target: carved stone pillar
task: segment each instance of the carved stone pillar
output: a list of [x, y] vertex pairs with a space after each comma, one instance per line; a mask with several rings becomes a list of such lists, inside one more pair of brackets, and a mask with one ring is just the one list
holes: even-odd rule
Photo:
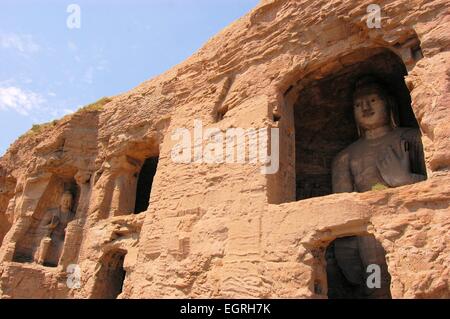
[[76, 264], [78, 259], [79, 251], [81, 245], [83, 234], [83, 229], [85, 224], [91, 191], [90, 181], [91, 173], [86, 171], [79, 171], [75, 176], [75, 180], [79, 188], [80, 193], [79, 198], [78, 205], [74, 220], [67, 224], [64, 246], [59, 262], [59, 264], [64, 270], [70, 264]]
[[21, 216], [14, 224], [4, 239], [4, 242], [0, 250], [0, 262], [10, 262], [13, 260], [15, 249], [16, 251], [16, 245], [19, 239], [25, 234], [31, 223], [31, 218], [26, 216]]
[[9, 262], [13, 261], [16, 250], [18, 246], [17, 243], [26, 236], [32, 221], [32, 217], [44, 192], [50, 184], [51, 176], [50, 172], [36, 176], [30, 177], [22, 184], [16, 188], [16, 193], [22, 193], [19, 198], [14, 198], [14, 201], [9, 202], [7, 213], [13, 222], [13, 225], [9, 231], [4, 237], [2, 247], [0, 247], [0, 262]]
[[113, 172], [113, 176], [115, 177], [113, 195], [112, 193], [110, 217], [129, 214], [133, 212], [135, 203], [137, 182], [137, 175], [141, 165], [138, 161], [128, 156], [121, 156], [111, 161], [111, 168]]
[[104, 163], [101, 169], [97, 172], [92, 185], [92, 191], [90, 204], [88, 210], [89, 215], [94, 214], [94, 218], [100, 220], [116, 216], [132, 213], [134, 210], [137, 182], [137, 173], [141, 166], [141, 162], [128, 156], [119, 156], [111, 159]]

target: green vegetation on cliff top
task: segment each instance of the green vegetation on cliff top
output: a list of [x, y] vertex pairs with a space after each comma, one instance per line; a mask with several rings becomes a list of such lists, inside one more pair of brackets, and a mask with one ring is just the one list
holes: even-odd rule
[[33, 124], [32, 128], [21, 137], [27, 137], [35, 135], [40, 133], [50, 128], [55, 126], [63, 119], [69, 116], [76, 114], [81, 114], [86, 112], [97, 111], [102, 111], [105, 105], [112, 101], [112, 99], [108, 97], [103, 97], [97, 101], [80, 108], [75, 113], [69, 114], [59, 120], [54, 120], [50, 122], [39, 124]]

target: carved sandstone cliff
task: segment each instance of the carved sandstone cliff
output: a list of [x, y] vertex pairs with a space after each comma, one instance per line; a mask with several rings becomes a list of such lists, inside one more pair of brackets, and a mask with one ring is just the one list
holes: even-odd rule
[[[85, 110], [65, 118], [35, 134], [28, 134], [15, 142], [0, 161], [0, 297], [5, 298], [61, 298], [262, 297], [327, 298], [327, 283], [325, 252], [331, 242], [340, 237], [374, 235], [385, 251], [393, 298], [450, 298], [450, 138], [450, 3], [446, 0], [411, 0], [377, 1], [382, 9], [382, 29], [367, 27], [367, 7], [372, 1], [322, 1], [264, 0], [251, 12], [222, 31], [189, 59], [160, 76], [145, 82], [131, 91], [112, 98], [102, 109]], [[349, 116], [342, 112], [347, 106], [345, 83], [349, 83], [362, 72], [378, 73], [394, 83], [400, 83], [405, 75], [414, 114], [422, 133], [428, 177], [426, 181], [408, 186], [371, 192], [328, 195], [329, 159], [353, 138]], [[170, 136], [178, 128], [193, 129], [195, 119], [201, 120], [205, 128], [280, 128], [280, 169], [276, 174], [263, 175], [256, 164], [179, 164], [170, 159], [174, 143]], [[43, 237], [42, 222], [48, 211], [57, 208], [61, 195], [68, 190], [75, 196], [75, 218], [67, 225], [64, 245], [57, 267], [38, 264], [40, 244]], [[151, 184], [150, 206], [143, 212], [137, 208], [141, 185]], [[67, 265], [79, 265], [80, 285], [70, 286], [66, 281], [74, 277]], [[328, 134], [326, 138], [311, 139], [319, 127]], [[343, 102], [332, 105], [325, 99], [331, 96]], [[321, 175], [313, 185], [305, 183]], [[331, 153], [318, 154], [314, 147]]]

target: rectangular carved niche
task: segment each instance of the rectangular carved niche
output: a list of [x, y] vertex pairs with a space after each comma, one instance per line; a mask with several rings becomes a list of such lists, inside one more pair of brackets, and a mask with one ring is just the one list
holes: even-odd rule
[[[69, 191], [72, 195], [72, 218], [74, 217], [77, 208], [78, 196], [78, 190], [74, 179], [65, 179], [53, 176], [47, 186], [37, 204], [31, 217], [31, 222], [18, 241], [16, 245], [13, 257], [13, 261], [18, 262], [38, 262], [40, 252], [42, 249], [42, 240], [47, 236], [48, 230], [47, 226], [48, 222], [52, 220], [52, 216], [60, 209], [60, 203], [64, 193]], [[43, 261], [43, 265], [55, 267], [57, 266], [64, 242], [64, 238], [62, 238], [62, 243], [57, 243], [53, 240], [50, 244], [46, 255]]]
[[337, 154], [359, 138], [353, 114], [353, 93], [356, 81], [363, 76], [371, 75], [384, 80], [398, 105], [397, 115], [400, 126], [405, 127], [419, 127], [411, 108], [411, 99], [403, 78], [407, 73], [404, 65], [398, 57], [389, 51], [385, 51], [360, 62], [352, 64], [335, 73], [310, 82], [302, 88], [294, 105], [295, 145], [296, 199], [300, 200], [332, 194], [331, 168], [333, 160]]

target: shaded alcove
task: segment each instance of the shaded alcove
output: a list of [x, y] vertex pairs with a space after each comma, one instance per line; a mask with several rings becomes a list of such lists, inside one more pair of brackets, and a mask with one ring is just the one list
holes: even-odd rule
[[104, 255], [100, 262], [100, 268], [96, 276], [93, 292], [91, 297], [95, 299], [116, 299], [122, 292], [124, 281], [126, 276], [126, 272], [123, 267], [125, 257], [127, 252], [121, 249], [117, 249], [109, 252]]
[[0, 247], [2, 246], [3, 240], [5, 236], [11, 228], [12, 224], [8, 219], [5, 213], [0, 213]]
[[14, 177], [10, 176], [5, 176], [7, 175], [0, 167], [0, 248], [5, 236], [12, 227], [12, 214], [15, 204], [15, 200], [14, 198], [17, 181]]
[[[390, 289], [391, 279], [387, 266], [384, 248], [382, 246], [372, 234], [365, 236], [356, 236], [339, 238], [334, 241], [327, 247], [325, 256], [328, 292], [328, 299], [392, 299]], [[368, 281], [373, 285], [375, 276], [378, 276], [379, 287], [368, 286]]]
[[399, 57], [390, 51], [384, 50], [360, 62], [348, 65], [335, 73], [317, 80], [310, 81], [300, 89], [297, 100], [294, 104], [295, 144], [296, 199], [299, 200], [332, 194], [331, 170], [332, 162], [338, 153], [358, 139], [358, 135], [353, 113], [353, 103], [352, 98], [355, 85], [358, 79], [364, 76], [373, 76], [381, 80], [395, 98], [398, 105], [398, 110], [394, 110], [397, 116], [398, 124], [403, 127], [411, 127], [418, 128], [418, 124], [411, 107], [411, 98], [404, 80], [407, 70]]
[[147, 210], [149, 205], [150, 198], [153, 182], [154, 177], [156, 173], [159, 159], [159, 157], [153, 157], [146, 159], [140, 171], [137, 183], [136, 196], [135, 208], [134, 213], [138, 214]]
[[[13, 262], [30, 263], [38, 261], [40, 247], [42, 240], [48, 232], [46, 222], [52, 221], [52, 214], [59, 210], [61, 198], [66, 191], [72, 195], [71, 219], [73, 218], [77, 209], [79, 197], [79, 190], [74, 178], [65, 178], [53, 176], [38, 202], [32, 215], [30, 224], [27, 229], [16, 244], [13, 256]], [[65, 239], [63, 235], [62, 241], [57, 244], [53, 242], [50, 245], [47, 256], [43, 264], [48, 267], [57, 267], [64, 243]], [[63, 229], [60, 233], [64, 233]]]

